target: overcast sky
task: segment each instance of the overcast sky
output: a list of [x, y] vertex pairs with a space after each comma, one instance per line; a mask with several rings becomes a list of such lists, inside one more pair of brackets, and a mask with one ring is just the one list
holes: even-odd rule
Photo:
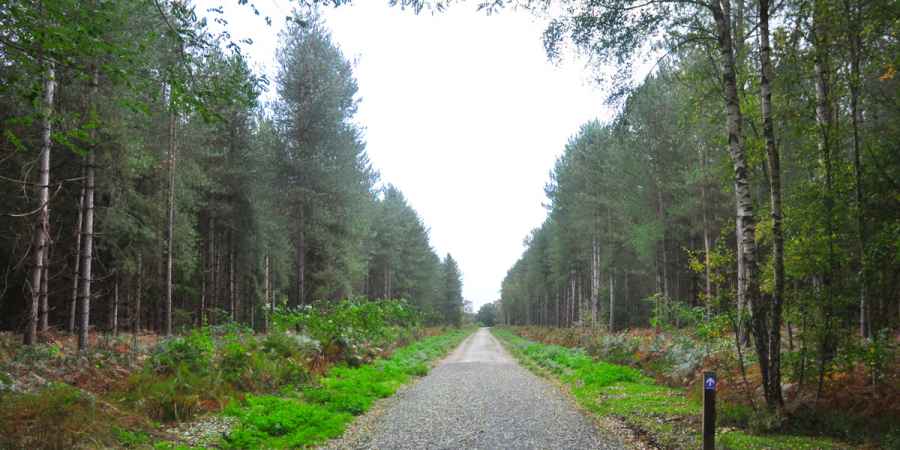
[[[545, 24], [524, 12], [506, 11], [489, 17], [475, 11], [475, 2], [458, 4], [441, 14], [415, 14], [387, 6], [387, 0], [365, 0], [348, 7], [325, 10], [323, 14], [335, 41], [349, 59], [354, 60], [361, 101], [356, 121], [366, 129], [367, 153], [383, 180], [399, 187], [430, 228], [432, 244], [441, 256], [451, 252], [463, 271], [464, 297], [477, 307], [498, 298], [502, 277], [523, 252], [523, 239], [534, 228], [540, 225], [546, 216], [544, 188], [550, 169], [570, 136], [587, 120], [609, 117], [602, 92], [593, 86], [584, 64], [573, 57], [556, 66], [547, 61], [540, 38]], [[235, 39], [251, 37], [255, 43], [245, 50], [256, 65], [274, 78], [274, 56], [278, 32], [291, 8], [286, 0], [256, 0], [261, 13], [274, 19], [270, 29], [247, 8], [227, 7], [228, 26]]]

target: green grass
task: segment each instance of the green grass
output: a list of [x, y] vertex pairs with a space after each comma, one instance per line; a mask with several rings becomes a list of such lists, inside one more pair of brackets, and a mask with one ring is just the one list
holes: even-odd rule
[[[509, 350], [527, 366], [540, 372], [554, 376], [566, 384], [578, 403], [596, 415], [617, 417], [630, 426], [646, 433], [660, 446], [668, 448], [700, 448], [700, 417], [703, 407], [696, 401], [689, 399], [684, 390], [658, 385], [650, 378], [631, 367], [593, 360], [581, 350], [542, 344], [524, 339], [505, 329], [493, 329], [492, 333], [503, 341]], [[848, 447], [827, 439], [803, 436], [775, 435], [753, 435], [741, 430], [724, 427], [717, 433], [717, 449], [830, 449]]]
[[426, 338], [396, 350], [389, 358], [381, 359], [360, 367], [337, 366], [330, 369], [315, 385], [298, 392], [296, 397], [258, 396], [249, 396], [241, 403], [231, 405], [225, 410], [226, 414], [236, 417], [240, 421], [221, 445], [227, 448], [300, 448], [318, 444], [341, 435], [354, 416], [367, 411], [377, 399], [393, 395], [397, 389], [413, 377], [427, 374], [431, 361], [447, 353], [470, 334], [472, 330], [457, 330], [440, 335]]

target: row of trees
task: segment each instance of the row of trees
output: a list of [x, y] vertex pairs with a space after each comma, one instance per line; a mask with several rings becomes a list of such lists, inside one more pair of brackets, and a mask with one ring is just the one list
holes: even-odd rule
[[253, 73], [240, 50], [251, 42], [233, 42], [227, 33], [209, 33], [205, 16], [227, 26], [219, 8], [200, 14], [183, 2], [141, 1], [91, 2], [58, 0], [5, 2], [0, 8], [0, 197], [0, 320], [4, 329], [25, 330], [25, 343], [34, 343], [41, 332], [56, 327], [79, 333], [79, 347], [86, 348], [91, 327], [117, 331], [125, 319], [130, 330], [152, 329], [168, 335], [180, 327], [235, 320], [264, 330], [269, 309], [343, 297], [408, 298], [434, 322], [459, 323], [462, 305], [460, 272], [449, 255], [442, 261], [430, 247], [427, 227], [394, 186], [382, 186], [367, 157], [361, 128], [354, 121], [358, 89], [349, 64], [315, 14], [294, 14], [281, 38], [274, 104], [260, 105], [259, 97], [270, 81]]
[[[502, 317], [510, 323], [564, 326], [589, 325], [619, 329], [632, 326], [687, 325], [699, 311], [706, 320], [719, 313], [732, 316], [743, 341], [753, 340], [769, 407], [781, 406], [781, 336], [786, 330], [792, 352], [797, 340], [810, 367], [817, 367], [819, 385], [837, 353], [857, 339], [895, 332], [900, 324], [900, 227], [897, 175], [900, 171], [900, 82], [895, 76], [900, 46], [896, 32], [900, 8], [895, 1], [795, 0], [772, 5], [768, 0], [680, 1], [613, 0], [606, 2], [570, 2], [565, 14], [553, 20], [544, 37], [551, 58], [568, 42], [602, 63], [616, 63], [621, 70], [609, 80], [621, 107], [613, 121], [586, 123], [570, 141], [553, 169], [547, 188], [549, 217], [528, 237], [523, 257], [510, 269], [502, 285]], [[649, 45], [663, 56], [648, 77], [635, 86], [627, 68]]]

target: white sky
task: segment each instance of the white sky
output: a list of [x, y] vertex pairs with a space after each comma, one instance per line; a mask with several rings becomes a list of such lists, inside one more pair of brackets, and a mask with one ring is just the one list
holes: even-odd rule
[[[384, 181], [398, 186], [431, 229], [431, 243], [442, 257], [450, 251], [463, 271], [464, 297], [477, 307], [498, 298], [501, 281], [523, 250], [523, 238], [546, 217], [544, 188], [550, 169], [570, 136], [587, 120], [610, 117], [602, 92], [591, 85], [588, 68], [573, 58], [556, 67], [547, 61], [540, 38], [545, 24], [525, 12], [507, 11], [489, 17], [475, 11], [476, 2], [457, 4], [444, 13], [418, 15], [387, 6], [387, 0], [368, 0], [323, 12], [335, 41], [347, 57], [356, 61], [354, 74], [359, 83], [361, 103], [355, 120], [366, 128], [367, 153]], [[252, 38], [255, 43], [244, 51], [274, 80], [274, 57], [278, 32], [291, 8], [288, 0], [256, 0], [259, 11], [274, 18], [271, 29], [247, 7], [226, 4], [226, 16], [233, 39]]]

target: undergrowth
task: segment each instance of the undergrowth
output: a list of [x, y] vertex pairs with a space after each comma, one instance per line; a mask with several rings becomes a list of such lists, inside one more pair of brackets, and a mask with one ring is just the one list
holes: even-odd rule
[[371, 301], [352, 299], [278, 311], [266, 336], [232, 323], [204, 327], [170, 338], [138, 336], [140, 346], [132, 346], [131, 336], [96, 338], [88, 352], [76, 352], [70, 344], [74, 338], [63, 334], [49, 334], [47, 344], [23, 347], [15, 336], [0, 335], [0, 449], [83, 448], [186, 448], [183, 443], [158, 441], [178, 437], [168, 432], [180, 422], [192, 421], [202, 414], [221, 412], [230, 403], [229, 413], [241, 418], [241, 425], [227, 444], [234, 448], [293, 447], [298, 442], [321, 441], [344, 429], [351, 416], [368, 408], [374, 398], [389, 395], [410, 376], [426, 372], [429, 360], [444, 351], [444, 345], [459, 335], [431, 338], [424, 347], [418, 344], [396, 352], [392, 358], [378, 360], [398, 347], [434, 331], [420, 328], [420, 315], [403, 300]]
[[[690, 397], [684, 389], [658, 385], [654, 380], [631, 367], [594, 360], [581, 350], [533, 342], [518, 336], [506, 329], [491, 330], [526, 366], [556, 377], [566, 384], [579, 404], [596, 415], [617, 417], [631, 427], [649, 435], [656, 444], [665, 448], [700, 448], [700, 428], [701, 404]], [[717, 432], [717, 449], [822, 449], [845, 448], [840, 444], [826, 438], [767, 434], [755, 435], [734, 427], [735, 423], [726, 419]], [[742, 416], [746, 411], [729, 409], [726, 405], [724, 415]]]
[[405, 347], [399, 348], [390, 356], [359, 367], [341, 365], [333, 367], [314, 385], [306, 388], [296, 395], [287, 397], [267, 396], [249, 396], [242, 402], [235, 402], [226, 408], [225, 413], [238, 419], [239, 423], [222, 443], [225, 448], [293, 448], [310, 446], [341, 435], [354, 416], [361, 414], [370, 408], [377, 399], [390, 396], [413, 376], [427, 375], [431, 361], [445, 354], [461, 342], [472, 330], [456, 330], [444, 334], [428, 337]]
[[109, 410], [99, 405], [97, 399], [78, 389], [62, 383], [52, 383], [34, 393], [0, 393], [0, 448], [23, 449], [41, 448], [52, 449], [67, 449], [86, 446], [91, 447], [102, 447], [113, 443], [111, 425], [116, 418]]

